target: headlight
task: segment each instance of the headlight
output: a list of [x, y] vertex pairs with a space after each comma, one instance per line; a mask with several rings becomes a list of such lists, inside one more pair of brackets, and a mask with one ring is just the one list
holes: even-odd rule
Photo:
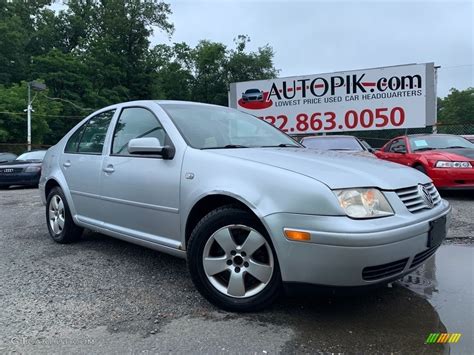
[[472, 168], [472, 166], [469, 162], [449, 161], [437, 161], [435, 165], [436, 168]]
[[393, 215], [394, 213], [390, 205], [382, 193], [378, 189], [372, 188], [357, 188], [353, 189], [349, 189], [333, 190], [338, 200], [340, 205], [349, 217], [356, 218], [375, 218]]
[[37, 172], [41, 171], [41, 166], [28, 166], [25, 170], [25, 172]]

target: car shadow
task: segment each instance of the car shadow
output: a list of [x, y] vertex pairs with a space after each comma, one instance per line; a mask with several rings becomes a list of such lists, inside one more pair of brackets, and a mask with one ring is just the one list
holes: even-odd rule
[[[269, 308], [257, 313], [231, 313], [220, 310], [204, 300], [194, 287], [189, 276], [185, 261], [165, 254], [92, 232], [86, 231], [81, 242], [76, 244], [79, 255], [91, 251], [102, 256], [98, 266], [103, 273], [114, 277], [113, 287], [119, 288], [113, 303], [124, 305], [134, 298], [134, 307], [140, 311], [151, 308], [158, 314], [165, 314], [167, 322], [183, 317], [188, 317], [217, 322], [224, 320], [244, 321], [253, 327], [289, 327], [293, 335], [290, 341], [286, 343], [282, 352], [302, 352], [306, 353], [325, 352], [367, 352], [390, 353], [394, 352], [415, 353], [449, 353], [449, 344], [425, 344], [426, 339], [430, 333], [444, 333], [446, 329], [435, 310], [428, 301], [414, 292], [396, 283], [390, 287], [364, 288], [340, 288], [336, 290], [316, 287], [290, 295], [284, 294]], [[126, 306], [122, 306], [124, 314], [113, 314], [119, 323], [124, 321], [129, 315], [126, 311]], [[154, 299], [152, 306], [148, 303]]]
[[444, 198], [451, 198], [459, 200], [474, 200], [474, 189], [470, 190], [446, 190], [440, 189], [439, 191], [440, 195]]

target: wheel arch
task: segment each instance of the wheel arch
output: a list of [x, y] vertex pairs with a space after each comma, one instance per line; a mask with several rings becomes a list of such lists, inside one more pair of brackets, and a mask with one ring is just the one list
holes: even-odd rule
[[73, 205], [72, 197], [69, 190], [63, 186], [67, 186], [65, 181], [61, 182], [61, 179], [56, 176], [54, 177], [50, 177], [46, 182], [44, 186], [44, 190], [45, 200], [46, 201], [50, 192], [53, 188], [58, 187], [62, 190], [66, 199], [66, 201], [71, 213], [71, 215], [75, 223], [78, 223], [76, 216], [76, 212], [74, 204]]
[[57, 180], [53, 178], [51, 178], [46, 182], [44, 190], [45, 200], [46, 200], [49, 194], [54, 187], [60, 187], [61, 189], [61, 186]]
[[244, 210], [252, 214], [262, 225], [268, 233], [268, 230], [265, 226], [258, 212], [245, 201], [235, 196], [221, 192], [203, 196], [197, 201], [194, 204], [187, 215], [184, 230], [184, 245], [186, 249], [190, 237], [193, 230], [202, 218], [210, 212], [220, 207], [227, 205], [235, 205]]

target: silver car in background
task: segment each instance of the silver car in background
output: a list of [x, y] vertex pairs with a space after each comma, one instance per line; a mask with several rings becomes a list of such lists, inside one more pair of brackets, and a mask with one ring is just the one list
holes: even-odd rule
[[339, 153], [306, 149], [268, 123], [247, 114], [226, 107], [174, 101], [136, 101], [109, 106], [89, 116], [75, 127], [57, 144], [49, 149], [44, 160], [40, 186], [41, 197], [46, 206], [46, 222], [52, 238], [61, 244], [78, 240], [84, 228], [187, 259], [192, 280], [201, 294], [214, 304], [231, 311], [252, 311], [268, 306], [278, 295], [283, 283], [304, 283], [335, 286], [357, 286], [391, 282], [414, 270], [435, 253], [445, 237], [450, 205], [439, 196], [429, 177], [413, 169], [389, 162]]

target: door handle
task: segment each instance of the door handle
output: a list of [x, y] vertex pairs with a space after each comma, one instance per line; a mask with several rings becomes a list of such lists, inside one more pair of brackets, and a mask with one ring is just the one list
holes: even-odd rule
[[107, 167], [103, 169], [104, 172], [108, 174], [110, 174], [114, 172], [116, 170], [113, 167], [113, 165], [108, 165]]
[[69, 161], [67, 161], [63, 163], [63, 165], [66, 169], [67, 168], [71, 166], [71, 162]]

